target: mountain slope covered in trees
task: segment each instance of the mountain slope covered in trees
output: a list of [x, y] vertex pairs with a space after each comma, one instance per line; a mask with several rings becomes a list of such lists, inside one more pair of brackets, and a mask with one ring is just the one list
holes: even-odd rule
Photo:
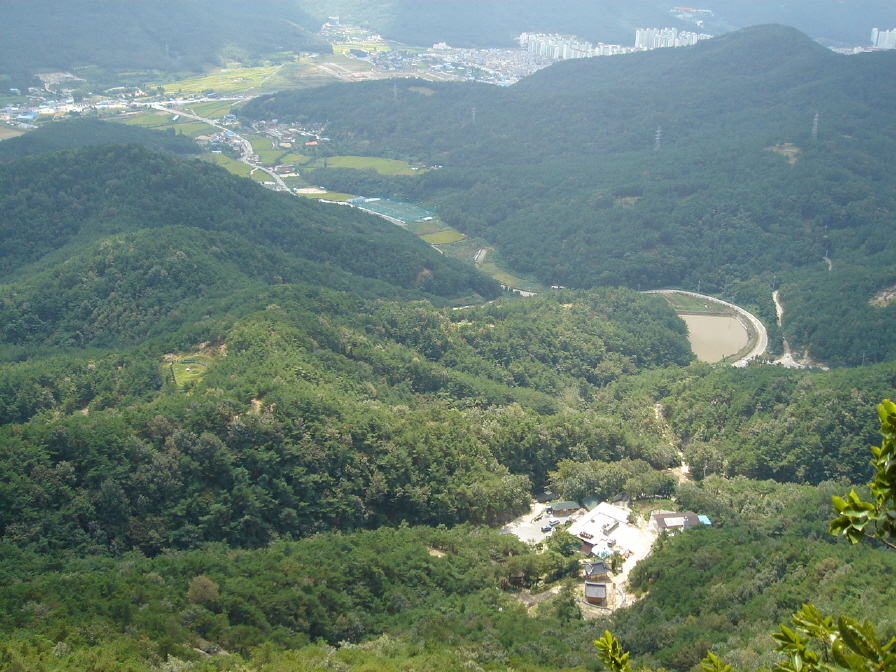
[[[462, 297], [474, 292], [493, 298], [499, 291], [497, 284], [466, 266], [440, 255], [417, 238], [383, 220], [347, 208], [339, 211], [310, 201], [272, 192], [205, 162], [186, 162], [134, 145], [104, 145], [85, 148], [68, 153], [42, 155], [0, 165], [0, 206], [5, 214], [0, 234], [0, 277], [21, 279], [67, 260], [76, 253], [110, 235], [176, 226], [242, 237], [248, 246], [258, 245], [341, 272], [382, 281], [403, 289], [415, 289], [436, 295]], [[292, 261], [281, 267], [269, 263], [253, 272], [266, 274], [267, 282], [281, 282]], [[237, 247], [230, 254], [246, 254]], [[96, 275], [103, 276], [103, 269], [95, 268]]]
[[198, 155], [203, 151], [192, 138], [175, 133], [173, 129], [163, 132], [143, 128], [139, 126], [110, 122], [88, 117], [65, 120], [43, 125], [25, 134], [0, 143], [0, 161], [7, 161], [34, 155], [67, 149], [76, 149], [89, 144], [124, 143], [142, 144], [151, 149], [169, 152], [178, 155]]
[[243, 109], [249, 117], [328, 121], [335, 151], [411, 157], [445, 167], [413, 178], [371, 178], [358, 171], [315, 171], [317, 182], [359, 194], [365, 188], [425, 201], [457, 228], [496, 243], [508, 264], [547, 283], [581, 287], [622, 284], [635, 288], [674, 286], [707, 291], [751, 305], [770, 325], [776, 320], [770, 292], [779, 287], [785, 307], [783, 334], [793, 347], [806, 348], [823, 361], [853, 365], [887, 358], [895, 348], [892, 306], [868, 304], [874, 295], [896, 283], [888, 232], [895, 211], [896, 173], [885, 157], [895, 152], [896, 88], [890, 75], [896, 57], [894, 51], [848, 57], [829, 52], [793, 29], [763, 25], [682, 49], [562, 62], [505, 89], [469, 84], [430, 84], [408, 83], [396, 100], [393, 83], [335, 85], [315, 92], [284, 92], [254, 100]]
[[[670, 14], [670, 4], [654, 0], [632, 0], [622, 3], [611, 0], [561, 0], [548, 4], [530, 0], [520, 0], [513, 3], [458, 0], [448, 3], [435, 3], [422, 0], [388, 0], [372, 3], [361, 0], [299, 0], [298, 5], [321, 21], [336, 15], [346, 22], [364, 25], [389, 38], [425, 48], [440, 41], [456, 47], [512, 47], [514, 38], [523, 31], [572, 34], [594, 42], [633, 44], [635, 29], [649, 27], [674, 27], [680, 30], [701, 31], [694, 23], [679, 20]], [[780, 23], [793, 26], [826, 44], [864, 45], [868, 43], [871, 27], [896, 26], [896, 10], [885, 0], [865, 0], [847, 3], [800, 0], [783, 4], [769, 0], [757, 0], [747, 3], [736, 0], [718, 0], [711, 5], [712, 15], [699, 17], [705, 22], [702, 29], [714, 35], [762, 23]]]
[[12, 0], [4, 4], [4, 20], [0, 26], [0, 75], [6, 75], [18, 86], [31, 85], [33, 74], [91, 66], [106, 70], [150, 69], [171, 72], [195, 71], [235, 60], [247, 61], [275, 51], [328, 51], [330, 46], [312, 34], [319, 29], [321, 23], [287, 0], [216, 0], [156, 1], [148, 3], [116, 0], [57, 2], [50, 0]]

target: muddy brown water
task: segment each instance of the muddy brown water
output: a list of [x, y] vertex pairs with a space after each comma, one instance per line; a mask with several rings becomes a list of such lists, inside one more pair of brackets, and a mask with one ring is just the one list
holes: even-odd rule
[[729, 316], [707, 315], [681, 315], [688, 328], [688, 339], [695, 354], [701, 361], [713, 363], [734, 355], [747, 346], [749, 342], [749, 336], [745, 328], [737, 318]]

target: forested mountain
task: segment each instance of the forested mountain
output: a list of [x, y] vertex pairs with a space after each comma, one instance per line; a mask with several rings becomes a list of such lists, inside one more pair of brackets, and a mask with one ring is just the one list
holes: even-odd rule
[[[39, 270], [59, 276], [67, 271], [61, 263], [110, 235], [176, 226], [240, 236], [247, 245], [226, 250], [228, 254], [244, 255], [254, 244], [269, 248], [268, 259], [262, 263], [245, 258], [242, 268], [262, 274], [269, 283], [290, 281], [298, 259], [325, 266], [337, 276], [342, 272], [440, 296], [457, 298], [476, 293], [493, 298], [499, 291], [497, 284], [468, 266], [444, 257], [415, 237], [378, 218], [346, 208], [337, 212], [323, 205], [282, 194], [271, 193], [251, 181], [232, 176], [222, 169], [201, 161], [184, 162], [133, 144], [92, 146], [68, 153], [45, 154], [0, 165], [0, 207], [4, 214], [0, 230], [0, 278], [25, 278]], [[93, 273], [100, 282], [109, 280], [99, 258]], [[293, 258], [282, 266], [270, 263], [279, 251]], [[178, 289], [190, 284], [177, 282]], [[55, 319], [63, 315], [51, 311]]]
[[232, 60], [247, 60], [275, 51], [329, 51], [329, 46], [314, 35], [321, 25], [289, 0], [155, 0], [148, 3], [135, 0], [77, 0], [61, 3], [50, 0], [10, 0], [4, 3], [4, 19], [0, 26], [0, 75], [11, 76], [14, 85], [23, 86], [37, 72], [50, 72], [88, 66], [117, 70], [154, 69], [169, 72], [195, 71]]
[[141, 144], [151, 149], [165, 151], [180, 155], [200, 154], [202, 150], [192, 138], [171, 131], [161, 132], [132, 125], [110, 122], [88, 117], [65, 120], [43, 125], [25, 134], [0, 143], [0, 162], [40, 154], [67, 149], [76, 149], [85, 145], [111, 143], [132, 143]]
[[[885, 639], [894, 633], [893, 554], [876, 545], [854, 548], [828, 535], [832, 497], [869, 480], [867, 444], [877, 442], [873, 404], [896, 389], [892, 350], [892, 307], [867, 300], [896, 281], [889, 232], [894, 206], [892, 53], [840, 59], [789, 28], [761, 27], [687, 49], [560, 64], [510, 89], [411, 82], [328, 87], [311, 93], [279, 94], [245, 107], [244, 114], [310, 123], [329, 119], [332, 151], [416, 158], [445, 167], [401, 179], [342, 169], [313, 172], [314, 181], [369, 195], [397, 194], [429, 204], [457, 227], [496, 242], [514, 266], [568, 286], [523, 299], [378, 217], [269, 191], [201, 160], [175, 156], [182, 143], [88, 122], [51, 127], [6, 145], [0, 175], [0, 670], [109, 671], [590, 670], [601, 670], [592, 642], [610, 628], [639, 665], [691, 672], [710, 648], [740, 671], [774, 666], [768, 633], [808, 600], [827, 614], [868, 616]], [[631, 606], [584, 621], [575, 597], [581, 564], [576, 541], [559, 530], [535, 548], [489, 529], [525, 511], [546, 485], [563, 497], [626, 495], [637, 512], [668, 507], [707, 514], [713, 525], [661, 539], [630, 575]], [[783, 335], [832, 361], [870, 365], [824, 372], [758, 366], [740, 370], [693, 363], [683, 324], [661, 298], [636, 292], [651, 285], [695, 284], [752, 306], [772, 325], [771, 288], [780, 288], [785, 304]], [[142, 141], [169, 154], [135, 144], [83, 145], [98, 139]], [[670, 474], [685, 456], [691, 478]], [[222, 18], [239, 5], [221, 3]]]
[[686, 48], [558, 63], [507, 89], [469, 84], [436, 84], [404, 83], [372, 83], [333, 86], [314, 92], [285, 92], [251, 101], [243, 112], [252, 117], [326, 121], [337, 151], [406, 156], [445, 167], [413, 178], [371, 178], [348, 171], [315, 171], [317, 182], [359, 194], [366, 188], [425, 201], [457, 228], [495, 242], [510, 265], [547, 283], [581, 287], [624, 284], [634, 288], [677, 286], [744, 299], [773, 324], [772, 285], [780, 287], [785, 309], [783, 333], [793, 347], [806, 348], [825, 362], [851, 364], [886, 359], [895, 348], [892, 307], [868, 304], [877, 292], [896, 283], [888, 232], [895, 211], [896, 173], [885, 157], [896, 151], [896, 85], [889, 74], [896, 63], [896, 51], [847, 57], [829, 52], [794, 30], [763, 25]]
[[303, 9], [320, 20], [336, 15], [346, 22], [367, 26], [389, 38], [414, 45], [427, 47], [438, 42], [446, 42], [455, 47], [481, 47], [512, 46], [514, 38], [523, 31], [572, 34], [594, 42], [617, 43], [630, 46], [634, 43], [634, 31], [639, 28], [675, 27], [681, 30], [703, 30], [715, 35], [761, 23], [780, 23], [793, 26], [827, 44], [868, 45], [871, 28], [896, 25], [896, 9], [886, 0], [864, 0], [846, 3], [809, 0], [781, 3], [770, 0], [718, 0], [711, 5], [713, 16], [702, 16], [704, 27], [674, 18], [670, 13], [671, 4], [655, 0], [628, 0], [624, 2], [609, 0], [558, 0], [549, 4], [533, 0], [472, 2], [468, 0], [435, 3], [424, 0], [384, 0], [373, 3], [360, 0], [297, 0]]

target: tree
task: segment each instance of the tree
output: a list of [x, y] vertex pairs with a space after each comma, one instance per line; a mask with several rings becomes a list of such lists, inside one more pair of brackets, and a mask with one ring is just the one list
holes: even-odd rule
[[865, 539], [875, 539], [892, 548], [896, 548], [896, 487], [896, 404], [887, 399], [878, 405], [877, 409], [881, 422], [880, 432], [883, 437], [880, 447], [870, 447], [873, 457], [871, 464], [875, 470], [874, 480], [868, 486], [873, 499], [872, 503], [863, 501], [853, 489], [846, 498], [834, 497], [833, 502], [835, 508], [840, 515], [831, 522], [830, 531], [834, 535], [846, 537], [850, 543], [856, 544]]
[[[880, 640], [872, 624], [867, 619], [862, 622], [842, 616], [836, 619], [822, 615], [814, 605], [806, 604], [792, 617], [792, 628], [783, 625], [772, 636], [778, 644], [774, 649], [786, 659], [774, 667], [772, 672], [896, 672], [896, 636], [885, 644]], [[833, 497], [833, 504], [839, 515], [830, 524], [830, 534], [846, 537], [853, 545], [865, 539], [877, 540], [896, 549], [896, 436], [896, 404], [886, 399], [877, 408], [881, 422], [882, 446], [871, 448], [875, 476], [869, 487], [873, 501], [863, 501], [853, 489], [846, 498]], [[594, 642], [600, 659], [611, 672], [630, 672], [629, 655], [608, 630], [604, 636]], [[701, 663], [702, 672], [731, 672], [731, 665], [726, 665], [709, 651]]]

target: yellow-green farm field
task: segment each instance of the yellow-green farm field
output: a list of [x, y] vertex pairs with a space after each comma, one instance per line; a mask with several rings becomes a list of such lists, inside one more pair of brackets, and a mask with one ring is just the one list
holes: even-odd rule
[[528, 291], [537, 291], [538, 288], [532, 283], [527, 282], [521, 278], [509, 272], [505, 269], [492, 262], [487, 261], [479, 268], [482, 272], [497, 280], [502, 284], [509, 287], [522, 289]]
[[348, 194], [337, 192], [324, 192], [322, 193], [302, 193], [301, 196], [308, 198], [343, 202], [356, 197], [355, 195]]
[[154, 114], [150, 113], [131, 116], [121, 119], [124, 124], [136, 125], [157, 130], [165, 130], [173, 127], [177, 132], [194, 138], [198, 136], [217, 132], [217, 129], [202, 122], [198, 122], [187, 117], [180, 117], [176, 122], [173, 118], [180, 115]]
[[219, 94], [240, 94], [245, 93], [264, 85], [269, 78], [274, 75], [281, 66], [224, 68], [205, 75], [188, 78], [172, 83], [160, 83], [166, 94], [199, 94], [210, 89]]
[[3, 140], [19, 136], [23, 134], [23, 132], [15, 129], [0, 125], [0, 140]]
[[441, 245], [453, 243], [463, 240], [466, 236], [463, 234], [454, 230], [447, 230], [421, 236], [424, 241], [432, 245]]
[[188, 110], [201, 117], [212, 119], [218, 119], [231, 112], [231, 103], [224, 101], [219, 102], [208, 102], [191, 104]]
[[248, 177], [254, 168], [240, 161], [235, 160], [222, 154], [213, 154], [212, 157], [213, 162], [223, 167], [233, 174], [245, 177]]
[[446, 229], [446, 225], [438, 219], [434, 219], [430, 221], [409, 222], [407, 225], [408, 230], [418, 236], [422, 237], [431, 234], [438, 233]]
[[406, 162], [397, 160], [374, 157], [354, 156], [336, 156], [327, 159], [327, 167], [334, 168], [373, 169], [378, 173], [384, 175], [410, 175], [419, 173], [421, 171], [414, 171], [410, 165]]
[[274, 178], [264, 171], [257, 169], [253, 169], [249, 176], [254, 180], [258, 182], [275, 182]]

